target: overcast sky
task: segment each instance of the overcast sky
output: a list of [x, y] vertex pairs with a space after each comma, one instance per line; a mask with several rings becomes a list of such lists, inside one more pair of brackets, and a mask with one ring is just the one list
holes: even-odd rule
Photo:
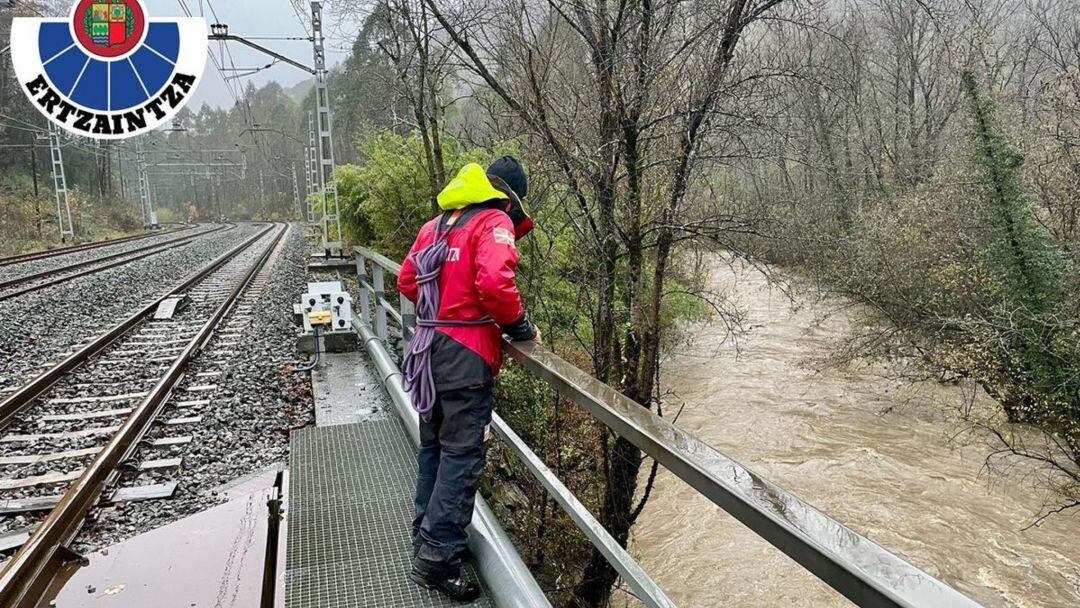
[[[306, 37], [307, 15], [302, 26], [288, 0], [213, 0], [213, 6], [219, 18], [230, 27], [230, 33], [245, 37]], [[224, 107], [232, 106], [232, 98], [221, 74], [217, 72], [212, 62], [208, 62], [204, 77], [189, 107], [195, 112], [204, 103]], [[278, 64], [251, 77], [241, 79], [235, 87], [240, 91], [250, 80], [257, 86], [276, 80], [284, 86], [291, 86], [311, 76], [287, 64]], [[312, 47], [309, 41], [255, 41], [306, 65], [312, 65]], [[235, 42], [230, 42], [229, 47], [237, 68], [261, 67], [270, 63], [272, 59]], [[144, 0], [151, 17], [168, 16], [184, 16], [179, 0]], [[346, 50], [352, 43], [334, 32], [329, 32], [327, 56], [332, 67], [347, 58]], [[186, 0], [187, 5], [198, 15], [201, 4], [209, 23], [215, 22], [208, 6], [201, 0]], [[219, 42], [210, 42], [211, 51], [220, 57]], [[331, 23], [329, 16], [325, 21]]]

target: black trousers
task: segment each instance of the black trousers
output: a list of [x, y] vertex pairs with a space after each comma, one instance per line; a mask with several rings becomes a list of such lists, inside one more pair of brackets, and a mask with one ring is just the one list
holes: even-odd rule
[[420, 421], [420, 447], [418, 455], [418, 471], [413, 528], [414, 540], [418, 548], [417, 557], [425, 562], [427, 567], [444, 571], [447, 575], [456, 575], [458, 566], [456, 557], [467, 545], [467, 528], [472, 518], [476, 494], [485, 462], [484, 432], [492, 417], [492, 385], [487, 385], [439, 392], [430, 422]]

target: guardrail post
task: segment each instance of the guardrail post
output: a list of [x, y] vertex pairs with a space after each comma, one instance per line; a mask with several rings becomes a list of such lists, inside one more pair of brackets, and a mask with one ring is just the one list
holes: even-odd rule
[[370, 303], [369, 299], [371, 295], [367, 287], [369, 279], [367, 272], [367, 259], [361, 254], [357, 254], [356, 259], [356, 265], [358, 282], [360, 294], [359, 300], [361, 319], [364, 325], [371, 327]]
[[385, 299], [385, 272], [381, 265], [373, 263], [374, 290], [375, 330], [376, 335], [385, 343], [388, 339], [387, 320], [387, 314], [383, 302]]
[[402, 343], [402, 357], [406, 356], [409, 350], [414, 334], [416, 323], [416, 317], [414, 304], [402, 295], [399, 297], [400, 305], [400, 311], [402, 319], [402, 332], [403, 336]]

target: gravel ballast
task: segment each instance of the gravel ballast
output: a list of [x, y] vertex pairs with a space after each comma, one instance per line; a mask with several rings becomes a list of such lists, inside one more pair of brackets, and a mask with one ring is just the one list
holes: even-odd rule
[[[283, 227], [275, 227], [192, 287], [189, 303], [168, 320], [146, 320], [109, 346], [99, 355], [59, 381], [42, 397], [14, 416], [0, 434], [0, 443], [4, 447], [0, 455], [0, 501], [53, 497], [62, 493], [129, 416], [133, 409], [164, 376], [167, 369], [245, 275], [250, 267], [271, 245]], [[22, 523], [38, 521], [46, 512], [38, 511], [23, 519], [0, 515], [0, 535], [20, 528]]]
[[198, 237], [190, 244], [115, 268], [19, 296], [0, 305], [0, 390], [19, 386], [39, 374], [49, 364], [54, 364], [74, 346], [85, 343], [129, 316], [135, 311], [166, 292], [197, 270], [259, 230], [260, 226], [246, 224]]
[[54, 270], [67, 266], [133, 250], [155, 244], [159, 244], [183, 236], [193, 236], [197, 234], [214, 228], [216, 226], [207, 224], [169, 232], [115, 244], [34, 260], [19, 262], [0, 267], [0, 281], [6, 281], [31, 275], [40, 272]]
[[[309, 248], [298, 225], [291, 229], [265, 286], [257, 296], [246, 297], [196, 359], [159, 419], [201, 415], [202, 421], [177, 429], [158, 424], [150, 431], [148, 439], [191, 435], [191, 443], [167, 448], [141, 448], [133, 457], [132, 464], [154, 459], [183, 458], [182, 470], [148, 475], [126, 475], [121, 486], [144, 485], [172, 480], [180, 482], [173, 498], [111, 505], [101, 510], [100, 517], [90, 522], [76, 541], [78, 551], [91, 552], [220, 504], [225, 498], [214, 491], [221, 486], [287, 460], [290, 431], [314, 423], [309, 374], [292, 371], [300, 356], [295, 348], [298, 329], [292, 322], [292, 307], [306, 287]], [[210, 401], [202, 405], [177, 405], [195, 401]], [[215, 388], [190, 392], [192, 388], [209, 386]]]

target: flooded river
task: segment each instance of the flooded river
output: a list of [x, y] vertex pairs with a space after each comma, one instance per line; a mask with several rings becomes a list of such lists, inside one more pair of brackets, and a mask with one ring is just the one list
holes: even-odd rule
[[[1080, 513], [1053, 517], [1037, 528], [1021, 531], [1035, 520], [1047, 497], [1023, 476], [1032, 470], [1023, 464], [1007, 478], [984, 471], [988, 440], [965, 429], [955, 413], [965, 397], [963, 389], [928, 381], [897, 380], [897, 370], [881, 368], [841, 369], [821, 363], [851, 329], [851, 316], [840, 303], [796, 298], [795, 306], [754, 270], [733, 271], [722, 265], [713, 280], [745, 312], [744, 327], [750, 328], [735, 346], [719, 323], [704, 324], [695, 343], [672, 350], [664, 364], [664, 386], [676, 394], [666, 400], [669, 415], [685, 403], [678, 425], [831, 515], [989, 607], [1080, 607]], [[848, 602], [670, 474], [661, 471], [653, 497], [635, 528], [631, 551], [673, 600], [683, 607], [805, 607], [850, 606]]]

